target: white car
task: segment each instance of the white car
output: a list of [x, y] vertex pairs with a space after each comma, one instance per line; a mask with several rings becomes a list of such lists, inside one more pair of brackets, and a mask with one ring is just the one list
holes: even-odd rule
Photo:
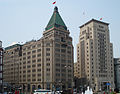
[[61, 91], [56, 91], [55, 94], [61, 94], [63, 92]]
[[41, 89], [37, 89], [39, 90], [34, 90], [34, 94], [53, 94], [55, 93], [51, 90]]

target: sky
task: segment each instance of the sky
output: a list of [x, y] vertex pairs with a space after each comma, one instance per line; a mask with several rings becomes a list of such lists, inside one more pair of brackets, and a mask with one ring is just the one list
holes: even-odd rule
[[61, 16], [64, 21], [70, 32], [70, 36], [73, 38], [74, 54], [74, 60], [76, 63], [76, 59], [77, 53], [76, 55], [77, 49], [76, 51], [76, 46], [79, 41], [79, 37], [80, 31], [79, 26], [80, 26], [93, 18], [99, 20], [102, 18], [102, 22], [103, 21], [111, 24], [109, 25], [110, 35], [110, 40], [113, 44], [114, 57], [116, 58], [120, 57], [120, 26], [119, 28], [120, 20], [120, 0], [56, 0], [56, 3], [55, 5], [52, 4], [55, 0], [0, 0], [0, 39], [3, 43], [3, 47], [6, 47], [12, 44], [17, 43], [24, 43], [33, 39], [37, 39], [36, 40], [41, 38], [44, 30], [48, 23], [53, 13], [54, 7], [57, 6], [58, 8], [58, 10]]

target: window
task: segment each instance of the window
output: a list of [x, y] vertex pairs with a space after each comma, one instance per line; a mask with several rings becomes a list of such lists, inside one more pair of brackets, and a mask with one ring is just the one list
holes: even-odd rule
[[27, 50], [25, 49], [27, 48], [23, 48], [23, 51]]
[[60, 61], [60, 58], [55, 58], [55, 61], [58, 62]]
[[64, 53], [67, 51], [65, 49], [61, 49], [61, 52]]
[[37, 46], [35, 45], [33, 46], [31, 47], [34, 48]]
[[61, 38], [61, 42], [65, 42], [65, 40], [62, 36]]
[[30, 59], [30, 56], [28, 56], [27, 59]]
[[26, 64], [26, 61], [24, 61], [23, 64]]
[[61, 64], [57, 64], [55, 65], [59, 67], [60, 65]]
[[27, 70], [28, 73], [32, 72], [30, 71], [32, 70]]
[[42, 59], [38, 59], [37, 62], [40, 62], [41, 60]]
[[67, 51], [68, 54], [71, 54], [71, 51]]
[[36, 61], [37, 60], [32, 60], [32, 63], [35, 63]]
[[60, 49], [56, 48], [55, 50], [56, 52], [60, 52]]
[[32, 65], [32, 67], [36, 67], [36, 65]]
[[32, 69], [32, 72], [36, 72], [36, 70], [34, 69]]
[[40, 52], [41, 50], [42, 49], [38, 49], [37, 52]]
[[26, 62], [28, 63], [32, 62], [30, 61]]
[[37, 55], [33, 55], [32, 58], [35, 58], [36, 56]]
[[50, 48], [46, 48], [46, 51], [50, 51]]
[[26, 57], [23, 57], [23, 60], [26, 60]]
[[[69, 49], [67, 50], [71, 50], [71, 47], [70, 46], [66, 47]], [[79, 50], [79, 47], [78, 48]]]
[[50, 63], [45, 64], [48, 66], [50, 66]]
[[55, 52], [55, 56], [60, 57], [60, 54], [56, 53]]
[[60, 69], [56, 69], [56, 72], [60, 72]]
[[28, 56], [31, 52], [27, 52]]
[[38, 44], [37, 47], [41, 47], [41, 44]]
[[45, 69], [48, 71], [50, 71], [50, 68]]
[[61, 40], [57, 38], [56, 37], [55, 41], [58, 42]]
[[37, 76], [35, 75], [37, 74], [32, 74], [33, 77]]
[[55, 45], [56, 47], [60, 47], [60, 44], [56, 43]]
[[30, 75], [27, 76], [30, 77]]
[[50, 43], [46, 43], [46, 46], [50, 46]]
[[68, 60], [68, 63], [71, 63], [71, 60]]
[[41, 76], [41, 74], [38, 74], [38, 76]]
[[[61, 46], [62, 48], [66, 48], [67, 46], [66, 44], [62, 44]], [[68, 47], [68, 48], [69, 48], [70, 47]]]
[[23, 55], [26, 55], [26, 53], [23, 53]]
[[64, 63], [67, 61], [64, 59], [62, 59], [61, 62]]
[[23, 66], [23, 69], [27, 68], [25, 67], [27, 66]]
[[30, 68], [32, 66], [28, 65], [27, 68]]
[[41, 79], [38, 79], [38, 81], [41, 81]]
[[38, 57], [42, 56], [41, 55], [41, 53], [36, 56]]
[[32, 81], [36, 81], [36, 79], [32, 79]]
[[50, 61], [50, 58], [46, 58], [46, 61]]
[[42, 69], [38, 69], [38, 72], [42, 71], [40, 70]]
[[37, 64], [38, 67], [42, 66], [40, 65], [42, 64]]
[[57, 73], [56, 76], [60, 76], [61, 75]]
[[50, 53], [46, 53], [46, 56], [50, 56]]
[[29, 51], [31, 47], [30, 46], [26, 48], [28, 49]]
[[36, 50], [33, 50], [32, 53], [36, 53]]

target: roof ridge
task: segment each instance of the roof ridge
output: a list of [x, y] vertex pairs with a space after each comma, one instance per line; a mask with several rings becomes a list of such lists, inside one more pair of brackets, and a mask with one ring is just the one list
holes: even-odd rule
[[62, 19], [62, 18], [59, 13], [58, 10], [57, 6], [56, 8], [55, 6], [54, 11], [48, 23], [46, 28], [44, 29], [47, 30], [48, 30], [54, 27], [58, 27], [62, 26], [66, 31], [67, 29], [67, 28], [63, 20]]

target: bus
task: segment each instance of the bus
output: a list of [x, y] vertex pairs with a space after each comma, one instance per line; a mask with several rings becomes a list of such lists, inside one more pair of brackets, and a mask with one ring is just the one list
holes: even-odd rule
[[53, 94], [55, 93], [51, 90], [41, 89], [37, 89], [39, 90], [34, 90], [34, 94]]

